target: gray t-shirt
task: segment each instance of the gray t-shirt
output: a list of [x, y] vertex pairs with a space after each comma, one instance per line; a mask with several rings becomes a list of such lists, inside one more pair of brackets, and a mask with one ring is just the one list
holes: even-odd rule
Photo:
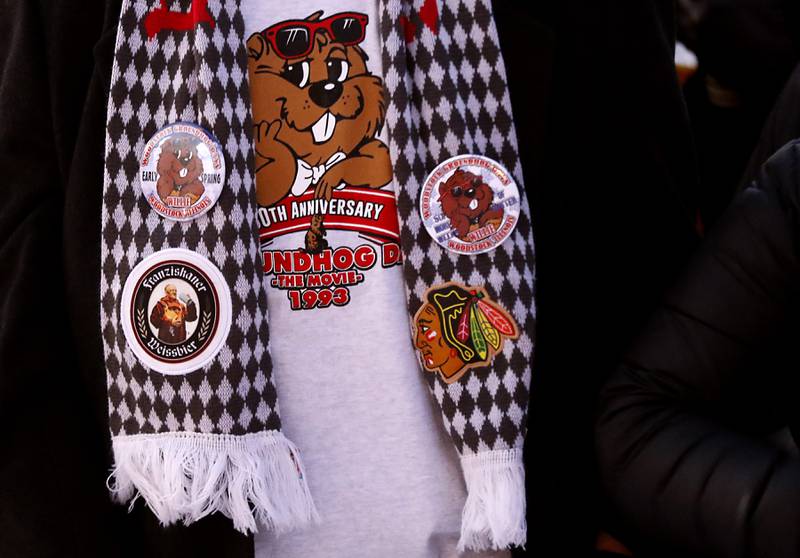
[[[305, 29], [280, 25], [252, 43], [250, 64], [254, 123], [267, 122], [259, 133], [273, 137], [282, 144], [256, 142], [259, 200], [268, 202], [258, 209], [269, 290], [268, 297], [272, 358], [285, 434], [300, 447], [310, 488], [323, 522], [279, 537], [263, 528], [256, 536], [256, 558], [374, 557], [431, 558], [455, 557], [466, 493], [458, 456], [444, 428], [412, 348], [399, 255], [399, 238], [385, 127], [377, 134], [371, 124], [381, 117], [382, 71], [376, 0], [296, 2], [242, 0], [246, 37], [286, 21], [305, 19], [322, 10]], [[307, 234], [315, 229], [315, 215], [321, 215], [328, 248], [317, 255], [309, 256]], [[326, 181], [333, 192], [330, 201], [313, 193]], [[464, 556], [508, 556], [507, 551]], [[268, 125], [281, 120], [277, 135]], [[294, 56], [292, 66], [284, 65], [286, 54]], [[356, 16], [330, 17], [352, 11]]]

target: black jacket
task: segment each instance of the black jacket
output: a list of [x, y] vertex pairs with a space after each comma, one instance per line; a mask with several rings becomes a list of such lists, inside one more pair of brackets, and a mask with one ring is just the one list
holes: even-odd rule
[[790, 141], [800, 137], [800, 63], [795, 68], [784, 87], [762, 129], [759, 140], [751, 156], [740, 185], [742, 189], [748, 187], [756, 177], [761, 167], [777, 150]]
[[[673, 14], [671, 0], [624, 0], [607, 7], [593, 0], [526, 1], [494, 3], [506, 63], [527, 188], [532, 205], [538, 257], [538, 338], [526, 455], [529, 490], [529, 548], [535, 554], [557, 542], [560, 555], [581, 556], [591, 551], [596, 533], [598, 508], [591, 436], [596, 390], [693, 245], [693, 206], [689, 192], [696, 182], [685, 111], [672, 67]], [[0, 2], [0, 300], [0, 423], [5, 433], [0, 449], [0, 557], [248, 557], [253, 541], [234, 532], [226, 518], [210, 517], [190, 527], [161, 528], [139, 501], [131, 514], [109, 502], [105, 482], [110, 463], [105, 377], [99, 320], [99, 244], [106, 102], [120, 0]]]
[[[673, 548], [678, 556], [726, 557], [790, 558], [800, 556], [800, 460], [797, 456], [798, 417], [800, 314], [800, 142], [789, 143], [765, 164], [752, 187], [742, 191], [704, 242], [678, 283], [669, 293], [602, 393], [597, 432], [597, 446], [605, 488], [628, 521], [658, 542], [661, 549]], [[786, 426], [791, 434], [778, 444]]]
[[[686, 83], [685, 93], [697, 149], [700, 172], [699, 206], [705, 225], [711, 227], [733, 198], [750, 154], [754, 149], [764, 122], [786, 80], [800, 57], [800, 4], [792, 0], [679, 0], [679, 37], [698, 55], [699, 69]], [[756, 172], [766, 159], [762, 159], [755, 168]]]

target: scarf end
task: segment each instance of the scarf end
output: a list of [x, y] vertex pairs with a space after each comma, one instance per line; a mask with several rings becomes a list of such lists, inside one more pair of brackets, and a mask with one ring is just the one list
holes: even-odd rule
[[479, 551], [505, 549], [512, 545], [524, 548], [527, 534], [525, 476], [521, 447], [516, 449], [494, 451], [462, 456], [461, 460], [468, 493], [462, 516], [461, 534], [458, 546], [460, 553], [466, 550]]
[[167, 433], [116, 437], [112, 440], [115, 465], [107, 483], [114, 500], [120, 503], [130, 502], [130, 509], [140, 496], [164, 526], [179, 522], [189, 524], [215, 512], [219, 512], [232, 519], [234, 527], [245, 534], [257, 531], [260, 524], [280, 534], [320, 520], [308, 488], [297, 448], [277, 430], [239, 436], [186, 433]]

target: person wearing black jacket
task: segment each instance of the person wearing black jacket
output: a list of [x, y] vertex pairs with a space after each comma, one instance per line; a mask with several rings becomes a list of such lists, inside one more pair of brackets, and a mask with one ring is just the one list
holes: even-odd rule
[[800, 388], [798, 345], [800, 329], [800, 141], [792, 141], [765, 163], [752, 186], [740, 193], [701, 246], [680, 280], [670, 291], [601, 394], [597, 431], [597, 450], [605, 489], [626, 520], [651, 541], [646, 556], [673, 556], [787, 558], [800, 556], [800, 461], [797, 444], [800, 426], [797, 399]]
[[[673, 4], [665, 0], [626, 0], [607, 5], [589, 0], [559, 0], [551, 2], [494, 2], [494, 9], [504, 56], [537, 242], [538, 335], [526, 455], [530, 552], [536, 556], [556, 544], [561, 556], [584, 556], [592, 553], [600, 515], [592, 442], [593, 403], [600, 384], [694, 245], [692, 190], [697, 182], [686, 113], [672, 66], [674, 29]], [[4, 178], [0, 206], [0, 420], [5, 432], [0, 457], [0, 557], [252, 557], [252, 539], [234, 532], [227, 519], [216, 514], [193, 525], [162, 528], [140, 501], [131, 511], [111, 504], [105, 484], [110, 461], [105, 371], [99, 325], [100, 212], [107, 96], [121, 0], [26, 1], [0, 4], [0, 172]]]

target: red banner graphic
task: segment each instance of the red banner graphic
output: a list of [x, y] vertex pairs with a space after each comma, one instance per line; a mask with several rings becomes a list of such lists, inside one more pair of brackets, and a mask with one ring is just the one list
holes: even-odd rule
[[339, 190], [335, 190], [330, 201], [315, 198], [313, 190], [308, 191], [300, 196], [288, 196], [273, 206], [259, 208], [258, 216], [260, 224], [260, 241], [264, 243], [283, 235], [306, 230], [310, 227], [312, 215], [324, 215], [324, 227], [329, 230], [345, 230], [358, 232], [383, 241], [399, 242], [399, 229], [395, 194], [389, 191], [347, 186]]

